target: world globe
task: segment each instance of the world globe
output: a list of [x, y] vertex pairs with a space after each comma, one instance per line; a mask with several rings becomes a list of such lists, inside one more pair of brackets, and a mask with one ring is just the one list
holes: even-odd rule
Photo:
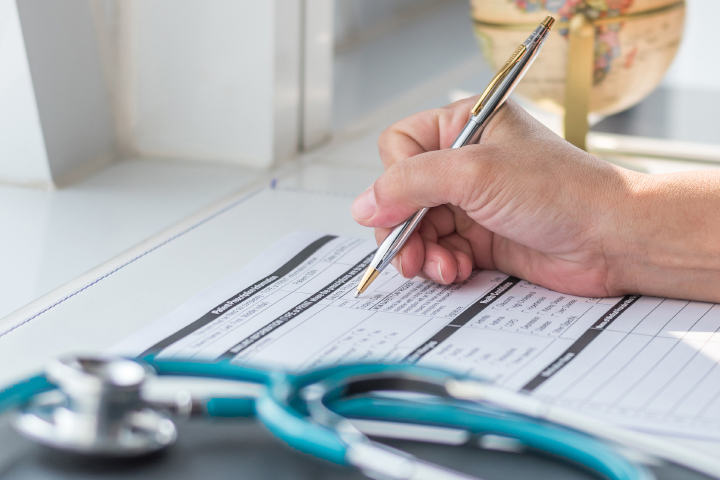
[[548, 15], [553, 16], [557, 21], [540, 54], [516, 89], [516, 93], [537, 106], [561, 114], [564, 108], [571, 19], [581, 13], [594, 28], [594, 51], [587, 54], [593, 56], [589, 106], [589, 113], [604, 116], [622, 111], [638, 103], [658, 86], [679, 48], [683, 30], [685, 7], [684, 1], [670, 0], [470, 0], [471, 10], [476, 35], [484, 56], [493, 68], [498, 69], [534, 27]]

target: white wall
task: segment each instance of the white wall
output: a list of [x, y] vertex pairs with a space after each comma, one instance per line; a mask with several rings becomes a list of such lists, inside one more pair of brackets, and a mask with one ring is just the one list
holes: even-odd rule
[[444, 3], [448, 4], [454, 2], [446, 0], [335, 0], [334, 33], [336, 45], [340, 51], [358, 42], [391, 31], [405, 20], [412, 20], [421, 16], [430, 8]]
[[119, 54], [122, 78], [120, 103], [125, 104], [120, 118], [126, 137], [123, 141], [130, 149], [142, 155], [234, 162], [257, 167], [268, 167], [275, 161], [290, 157], [296, 153], [299, 143], [301, 69], [301, 0], [248, 1], [224, 0], [201, 1], [197, 0], [119, 0], [122, 42]]
[[100, 54], [91, 4], [88, 0], [67, 0], [52, 2], [41, 0], [0, 0], [0, 121], [0, 182], [51, 188], [86, 170], [108, 163], [115, 153], [115, 136], [108, 91]]
[[301, 148], [314, 146], [329, 138], [332, 94], [333, 0], [55, 0], [0, 0], [0, 125], [0, 181], [47, 187], [120, 156], [134, 155], [212, 161], [226, 161], [262, 169], [295, 155]]
[[117, 106], [122, 146], [140, 155], [231, 162], [263, 168], [294, 155], [301, 148], [315, 146], [328, 138], [332, 95], [333, 0], [282, 0], [264, 1], [210, 0], [113, 0], [117, 12], [118, 62]]
[[683, 40], [677, 55], [665, 79], [664, 84], [671, 87], [675, 87], [716, 91], [720, 91], [720, 55], [717, 51], [718, 35], [718, 22], [720, 18], [720, 0], [687, 0], [687, 13]]
[[334, 36], [333, 32], [335, 0], [304, 0], [304, 22], [302, 35], [304, 44], [302, 63], [301, 94], [301, 150], [307, 150], [321, 144], [329, 138], [331, 130], [333, 89], [333, 70]]
[[0, 73], [0, 139], [0, 182], [27, 185], [46, 186], [51, 183], [51, 179], [30, 72], [18, 13], [15, 0], [0, 0]]
[[331, 120], [334, 0], [277, 0], [260, 2], [248, 0], [109, 0], [117, 11], [118, 63], [117, 105], [122, 146], [140, 155], [227, 161], [255, 167], [265, 168], [294, 155], [300, 150], [315, 147], [329, 138]]
[[54, 179], [59, 179], [86, 165], [96, 162], [107, 162], [114, 149], [114, 130], [110, 105], [91, 8], [87, 0], [67, 0], [48, 2], [44, 0], [18, 0], [17, 5], [22, 25], [22, 29], [51, 173]]

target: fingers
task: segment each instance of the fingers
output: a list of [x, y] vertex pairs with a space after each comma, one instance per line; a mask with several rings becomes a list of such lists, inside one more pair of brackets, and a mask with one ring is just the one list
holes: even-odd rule
[[423, 207], [434, 207], [439, 205], [450, 204], [462, 207], [484, 191], [484, 185], [492, 178], [485, 170], [486, 147], [474, 145], [459, 149], [428, 152], [394, 164], [367, 190], [356, 199], [352, 207], [352, 214], [356, 221], [364, 226], [386, 228], [398, 225]]
[[438, 239], [438, 245], [454, 255], [454, 261], [452, 267], [440, 267], [441, 275], [444, 280], [450, 279], [450, 283], [462, 281], [469, 277], [474, 267], [473, 254], [470, 244], [467, 239], [454, 232]]
[[[438, 283], [446, 284], [465, 280], [471, 274], [473, 267], [473, 256], [469, 242], [455, 232], [453, 221], [454, 213], [445, 206], [441, 206], [430, 210], [421, 224], [420, 228], [413, 234], [393, 261], [393, 265], [404, 277], [409, 278], [419, 275]], [[391, 229], [376, 229], [376, 239], [379, 245], [385, 238]]]
[[546, 138], [553, 135], [512, 101], [508, 101], [489, 123], [482, 137], [482, 144], [467, 146], [457, 149], [448, 149], [467, 120], [467, 114], [473, 99], [466, 99], [446, 107], [419, 113], [397, 123], [382, 134], [379, 144], [386, 171], [371, 188], [358, 198], [353, 206], [353, 215], [360, 224], [375, 227], [389, 227], [399, 223], [419, 209], [447, 203], [458, 206], [469, 205], [484, 191], [480, 186], [492, 183], [488, 173], [488, 164], [505, 164], [504, 171], [509, 170], [525, 158], [524, 149], [516, 146], [519, 137], [525, 144], [535, 137]]
[[492, 270], [497, 269], [494, 261], [493, 250], [493, 242], [494, 236], [492, 232], [479, 224], [469, 217], [466, 212], [457, 207], [451, 206], [446, 207], [453, 213], [455, 229], [459, 237], [465, 240], [470, 250], [470, 258], [475, 268], [489, 269]]
[[476, 102], [476, 96], [453, 103], [445, 107], [421, 112], [406, 118], [392, 125], [381, 134], [378, 143], [381, 158], [386, 169], [396, 162], [425, 152], [450, 148], [467, 121], [471, 106]]
[[437, 243], [422, 238], [416, 231], [391, 263], [403, 277], [408, 278], [420, 276], [440, 284], [447, 284], [463, 280], [469, 276], [472, 270], [471, 259], [463, 253], [449, 249]]
[[[469, 112], [478, 96], [456, 102], [445, 107], [420, 112], [395, 123], [381, 133], [378, 143], [381, 159], [386, 169], [398, 162], [425, 152], [450, 148], [469, 118]], [[509, 99], [488, 124], [482, 136], [482, 143], [499, 142], [509, 139], [540, 133], [544, 135], [554, 135], [513, 101]]]
[[[392, 264], [400, 274], [406, 278], [411, 278], [418, 275], [425, 257], [425, 251], [424, 244], [417, 230], [410, 236], [401, 250], [392, 261]], [[375, 229], [376, 244], [380, 245], [391, 231], [391, 229]]]
[[437, 283], [444, 284], [448, 284], [454, 282], [457, 276], [457, 260], [455, 256], [452, 252], [436, 243], [430, 242], [425, 242], [425, 260], [422, 267], [422, 272], [425, 277]]
[[551, 133], [510, 100], [486, 126], [480, 145], [471, 145], [457, 149], [449, 149], [468, 118], [468, 113], [474, 99], [468, 99], [449, 106], [417, 114], [393, 125], [382, 134], [378, 146], [387, 171], [353, 202], [352, 213], [358, 223], [375, 228], [378, 242], [384, 240], [390, 230], [422, 208], [431, 208], [420, 226], [392, 263], [403, 276], [410, 278], [419, 275], [443, 284], [466, 280], [475, 267], [496, 268], [493, 252], [495, 235], [490, 229], [507, 236], [499, 227], [512, 233], [519, 228], [515, 211], [522, 207], [535, 213], [537, 202], [531, 198], [534, 190], [527, 187], [536, 183], [546, 172], [545, 154], [536, 154], [537, 149], [527, 147], [546, 146], [562, 140], [548, 137]]
[[[429, 210], [419, 227], [410, 237], [399, 253], [393, 260], [392, 264], [404, 277], [411, 278], [422, 273], [422, 268], [426, 258], [426, 244], [438, 242], [438, 236], [452, 233], [454, 229], [452, 212], [445, 207], [440, 207]], [[375, 234], [378, 245], [384, 240], [391, 230], [390, 228], [380, 228], [375, 230]], [[443, 256], [447, 262], [450, 258]], [[433, 259], [440, 260], [438, 257]]]

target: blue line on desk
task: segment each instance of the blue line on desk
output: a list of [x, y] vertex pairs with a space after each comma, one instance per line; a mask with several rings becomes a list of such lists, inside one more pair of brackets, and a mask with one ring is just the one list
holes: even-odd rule
[[59, 305], [116, 272], [131, 264], [150, 253], [191, 231], [209, 221], [217, 217], [263, 191], [266, 187], [262, 187], [250, 193], [195, 224], [180, 232], [123, 264], [111, 271], [103, 275], [87, 285], [64, 297], [60, 300], [18, 324], [0, 334], [0, 338], [31, 321], [55, 307]]

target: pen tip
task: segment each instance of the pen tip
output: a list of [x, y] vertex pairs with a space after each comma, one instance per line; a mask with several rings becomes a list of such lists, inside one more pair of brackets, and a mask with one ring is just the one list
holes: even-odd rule
[[359, 297], [360, 293], [360, 291], [356, 291], [354, 295], [354, 299], [355, 298]]

